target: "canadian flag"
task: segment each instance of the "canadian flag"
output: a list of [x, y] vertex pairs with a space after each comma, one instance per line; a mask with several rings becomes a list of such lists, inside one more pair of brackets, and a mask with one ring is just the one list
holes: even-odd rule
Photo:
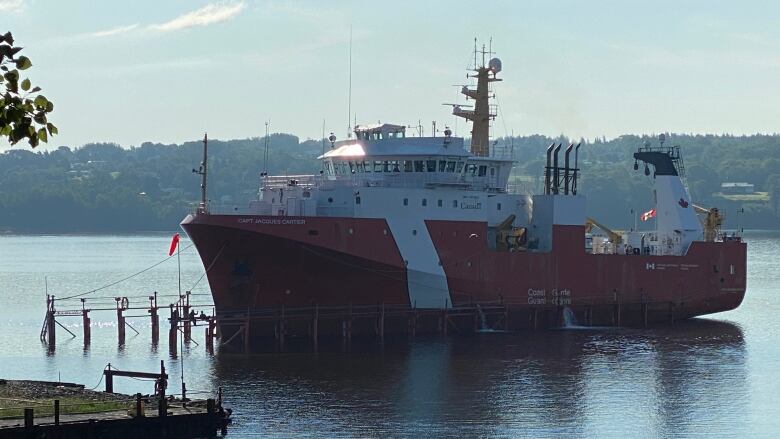
[[169, 251], [169, 256], [172, 256], [176, 249], [179, 243], [180, 237], [178, 233], [177, 233], [173, 235]]
[[646, 221], [650, 219], [650, 218], [654, 218], [656, 215], [656, 210], [654, 209], [652, 209], [646, 212], [641, 215], [641, 219], [642, 221]]

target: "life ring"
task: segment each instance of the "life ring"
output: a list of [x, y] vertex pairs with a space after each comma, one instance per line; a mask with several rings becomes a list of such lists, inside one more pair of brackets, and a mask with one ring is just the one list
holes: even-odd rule
[[125, 296], [126, 297], [122, 297], [120, 306], [122, 310], [127, 310], [129, 307], [129, 299]]

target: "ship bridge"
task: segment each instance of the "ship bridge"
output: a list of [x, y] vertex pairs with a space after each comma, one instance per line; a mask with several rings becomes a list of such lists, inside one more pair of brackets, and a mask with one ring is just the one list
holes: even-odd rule
[[355, 138], [332, 142], [330, 150], [318, 157], [323, 163], [323, 178], [333, 184], [341, 182], [356, 186], [415, 187], [433, 187], [438, 186], [494, 192], [505, 192], [513, 161], [491, 157], [476, 157], [464, 148], [464, 139], [448, 135], [437, 137], [405, 137], [405, 126], [390, 124], [365, 125], [355, 128]]

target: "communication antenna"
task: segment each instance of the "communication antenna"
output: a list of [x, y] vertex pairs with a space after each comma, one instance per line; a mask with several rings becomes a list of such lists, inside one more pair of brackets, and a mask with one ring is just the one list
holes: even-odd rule
[[268, 158], [269, 136], [269, 131], [270, 121], [265, 121], [265, 128], [264, 151], [264, 170], [261, 176], [267, 176], [268, 174], [267, 170]]
[[[322, 130], [322, 138], [321, 136], [322, 142], [322, 155], [326, 154], [325, 153], [325, 129], [326, 123], [325, 119], [323, 119]], [[321, 171], [319, 172], [323, 173], [324, 171], [324, 160], [320, 160], [321, 164]]]
[[347, 137], [350, 138], [352, 136], [350, 120], [352, 115], [351, 108], [352, 82], [352, 29], [352, 25], [350, 25], [349, 50], [349, 74], [348, 97], [348, 126]]

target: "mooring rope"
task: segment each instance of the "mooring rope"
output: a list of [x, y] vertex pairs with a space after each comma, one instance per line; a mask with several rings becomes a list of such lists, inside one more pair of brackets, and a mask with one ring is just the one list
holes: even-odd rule
[[[81, 297], [110, 287], [118, 284], [135, 277], [148, 271], [158, 266], [174, 257], [175, 253], [173, 255], [169, 256], [162, 260], [144, 269], [137, 272], [126, 277], [116, 281], [92, 290], [82, 293], [62, 298], [56, 299], [61, 301]], [[195, 244], [191, 244], [178, 251], [180, 252], [191, 248]]]

